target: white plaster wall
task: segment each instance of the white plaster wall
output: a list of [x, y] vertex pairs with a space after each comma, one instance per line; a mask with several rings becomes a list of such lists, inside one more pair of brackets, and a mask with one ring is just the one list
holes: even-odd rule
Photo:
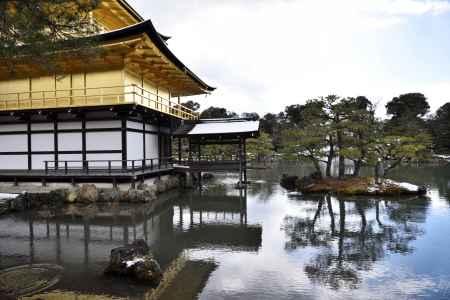
[[0, 155], [0, 169], [28, 169], [28, 156], [26, 155]]
[[82, 134], [80, 133], [59, 133], [58, 136], [58, 147], [59, 151], [81, 151], [82, 149]]
[[[87, 154], [87, 160], [119, 160], [123, 159], [120, 153], [116, 154]], [[108, 167], [108, 163], [106, 162], [95, 162], [97, 163], [90, 162], [89, 165], [90, 166], [106, 168]], [[112, 162], [112, 166], [118, 167], [122, 166], [121, 161], [115, 161], [117, 162]]]
[[159, 154], [158, 147], [158, 136], [154, 134], [146, 134], [145, 143], [146, 141], [146, 157], [147, 159], [158, 158]]
[[26, 131], [27, 129], [27, 125], [25, 124], [7, 124], [3, 125], [0, 125], [0, 132], [18, 131]]
[[54, 124], [52, 123], [32, 123], [31, 125], [31, 129], [34, 130], [53, 130], [54, 128]]
[[121, 150], [122, 147], [121, 132], [87, 132], [86, 135], [86, 146], [87, 150]]
[[119, 120], [109, 120], [107, 121], [87, 121], [86, 124], [86, 128], [121, 128], [121, 121]]
[[127, 121], [127, 128], [137, 129], [139, 130], [143, 130], [143, 124], [138, 122], [131, 121]]
[[82, 123], [80, 122], [59, 122], [58, 124], [58, 128], [59, 130], [70, 129], [81, 129], [82, 127]]
[[[55, 155], [32, 155], [32, 169], [45, 169], [45, 166], [44, 161], [53, 161], [55, 157], [53, 156]], [[51, 164], [49, 164], [49, 169], [50, 168], [54, 167], [53, 163]]]
[[32, 151], [53, 151], [54, 149], [54, 135], [52, 134], [37, 134], [35, 133], [31, 135]]
[[82, 166], [81, 159], [82, 161], [82, 155], [80, 154], [60, 154], [58, 157], [58, 158], [60, 162], [60, 167], [64, 168], [64, 163], [61, 161], [81, 161], [79, 162], [68, 162], [68, 168], [81, 168]]
[[8, 152], [27, 151], [28, 147], [27, 145], [28, 143], [26, 134], [23, 134], [19, 135], [6, 135], [0, 136], [0, 152]]
[[127, 132], [127, 158], [128, 160], [143, 159], [144, 155], [143, 154], [143, 134], [141, 133], [131, 132]]

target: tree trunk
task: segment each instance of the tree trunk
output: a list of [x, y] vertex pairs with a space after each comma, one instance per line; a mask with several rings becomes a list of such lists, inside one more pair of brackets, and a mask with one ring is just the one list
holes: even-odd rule
[[378, 185], [380, 182], [380, 162], [377, 162], [374, 168], [375, 180], [375, 181]]
[[338, 265], [341, 266], [343, 258], [344, 243], [345, 229], [345, 203], [343, 200], [339, 200], [340, 221], [339, 237], [338, 242]]
[[339, 178], [343, 178], [345, 175], [345, 158], [342, 154], [343, 144], [342, 138], [343, 140], [342, 134], [343, 133], [339, 130], [337, 134], [337, 143], [339, 150], [339, 157], [338, 174]]
[[331, 195], [328, 194], [324, 197], [326, 197], [328, 210], [330, 217], [330, 221], [331, 232], [334, 237], [335, 233], [335, 222], [333, 208], [332, 209]]
[[316, 222], [319, 217], [320, 213], [322, 209], [324, 200], [322, 198], [318, 203], [318, 207], [314, 216], [312, 223], [312, 228], [314, 231], [314, 227]]
[[354, 162], [354, 167], [353, 176], [355, 177], [359, 176], [361, 168], [362, 163], [363, 162], [359, 159]]
[[326, 177], [331, 177], [331, 169], [333, 161], [334, 155], [334, 145], [332, 137], [330, 137], [329, 144], [329, 151], [326, 166]]
[[320, 162], [316, 159], [312, 159], [313, 163], [315, 168], [318, 173], [322, 174], [322, 172], [320, 166]]

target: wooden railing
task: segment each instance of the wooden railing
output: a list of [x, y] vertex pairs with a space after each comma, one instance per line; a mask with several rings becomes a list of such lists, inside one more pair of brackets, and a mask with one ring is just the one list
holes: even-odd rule
[[132, 85], [101, 87], [92, 88], [72, 89], [18, 92], [12, 93], [0, 94], [0, 111], [55, 108], [63, 108], [127, 104], [138, 104], [160, 112], [184, 119], [191, 120], [198, 119], [198, 114], [192, 110], [180, 104], [155, 93], [146, 90], [136, 85]]
[[94, 173], [110, 174], [115, 173], [134, 173], [138, 171], [149, 171], [167, 169], [171, 168], [173, 164], [171, 157], [167, 157], [163, 158], [158, 158], [134, 160], [74, 160], [44, 161], [46, 175], [50, 173], [58, 173], [67, 175], [73, 173], [83, 173], [87, 175]]

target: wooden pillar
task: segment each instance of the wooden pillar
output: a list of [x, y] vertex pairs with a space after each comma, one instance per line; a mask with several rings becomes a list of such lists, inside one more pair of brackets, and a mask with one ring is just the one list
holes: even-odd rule
[[239, 138], [239, 166], [240, 180], [239, 182], [242, 186], [243, 182], [243, 151], [242, 138]]
[[28, 170], [31, 170], [32, 168], [32, 151], [31, 132], [31, 121], [30, 117], [28, 117], [27, 122], [27, 145], [28, 163]]
[[[145, 163], [146, 155], [146, 127], [144, 115], [142, 118], [143, 124], [142, 128], [143, 132], [143, 159]], [[142, 167], [144, 168], [144, 164]]]
[[82, 153], [83, 169], [86, 168], [87, 153], [86, 131], [86, 119], [85, 114], [82, 114], [81, 118], [82, 126]]
[[243, 164], [244, 180], [244, 184], [247, 184], [247, 164], [246, 147], [246, 140], [244, 137], [243, 142]]
[[192, 143], [191, 138], [188, 138], [189, 142], [188, 155], [188, 160], [191, 161], [192, 161]]
[[181, 161], [182, 157], [182, 155], [181, 150], [182, 152], [181, 138], [178, 138], [178, 160]]
[[127, 120], [126, 116], [123, 116], [121, 122], [121, 129], [122, 151], [122, 168], [125, 169], [127, 168]]
[[56, 170], [58, 167], [59, 155], [58, 151], [59, 152], [58, 132], [58, 128], [57, 115], [55, 114], [53, 122], [54, 127], [53, 131], [54, 137], [54, 154], [55, 166]]

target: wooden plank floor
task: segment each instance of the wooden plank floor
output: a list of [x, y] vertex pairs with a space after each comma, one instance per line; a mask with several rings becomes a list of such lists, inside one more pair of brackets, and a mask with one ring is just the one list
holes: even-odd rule
[[133, 171], [131, 170], [113, 169], [110, 171], [102, 169], [94, 169], [87, 172], [81, 169], [71, 169], [66, 172], [63, 170], [50, 170], [46, 173], [45, 170], [0, 170], [0, 179], [10, 178], [25, 179], [68, 179], [72, 178], [79, 179], [95, 179], [106, 178], [129, 179], [145, 176], [146, 177], [156, 176], [160, 174], [168, 173], [174, 170], [174, 168], [170, 166], [163, 168], [153, 169], [137, 170]]

